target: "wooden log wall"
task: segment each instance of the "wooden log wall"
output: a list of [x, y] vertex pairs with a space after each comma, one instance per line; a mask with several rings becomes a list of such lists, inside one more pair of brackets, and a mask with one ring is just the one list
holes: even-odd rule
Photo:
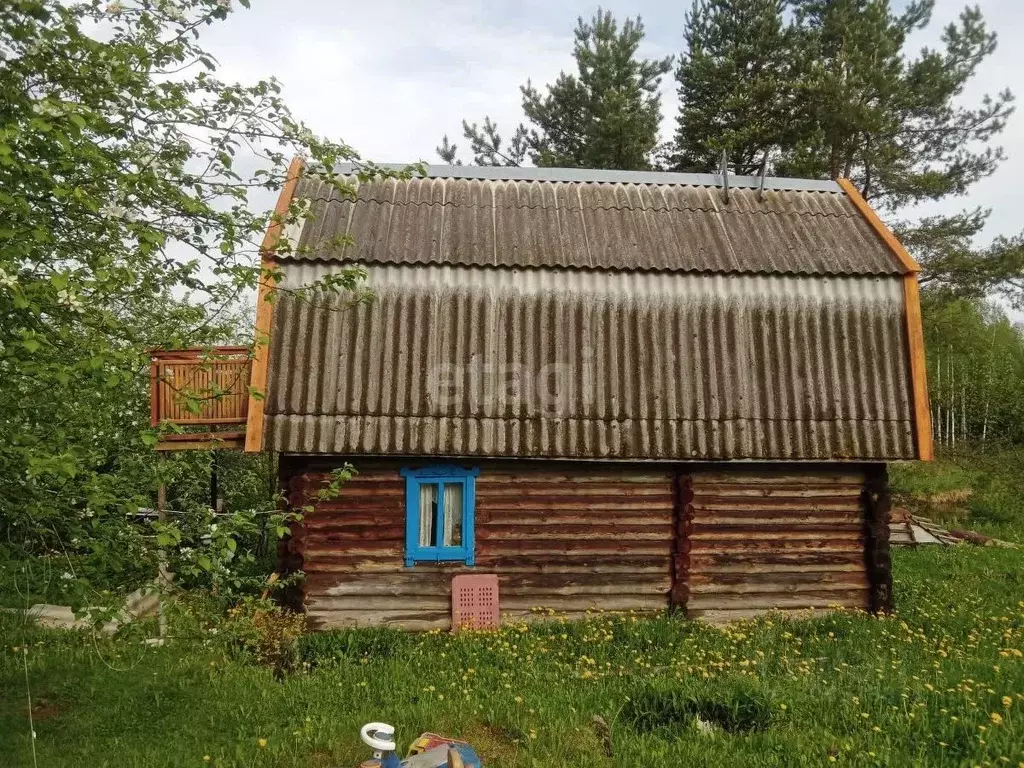
[[[866, 564], [867, 511], [865, 502], [866, 472], [846, 468], [838, 470], [810, 470], [796, 466], [774, 470], [743, 468], [693, 472], [682, 516], [686, 529], [682, 549], [687, 582], [686, 615], [722, 621], [749, 616], [774, 608], [785, 609], [826, 608], [837, 605], [850, 608], [872, 608], [870, 579]], [[887, 541], [884, 560], [887, 566]]]
[[[481, 471], [476, 483], [476, 572], [498, 573], [503, 618], [530, 616], [533, 608], [548, 608], [578, 617], [590, 610], [656, 610], [668, 607], [673, 568], [674, 476], [669, 469], [479, 462]], [[404, 567], [405, 487], [398, 463], [361, 464], [359, 473], [334, 500], [317, 502], [288, 544], [288, 559], [307, 573], [300, 600], [317, 628], [386, 624], [411, 629], [449, 628], [452, 575], [470, 570], [458, 564], [420, 564]], [[298, 467], [289, 482], [291, 505], [304, 506], [327, 478], [326, 472]]]

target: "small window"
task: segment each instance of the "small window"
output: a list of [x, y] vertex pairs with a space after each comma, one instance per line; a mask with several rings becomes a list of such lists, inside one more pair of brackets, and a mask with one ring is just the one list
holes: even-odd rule
[[411, 566], [418, 562], [432, 562], [453, 561], [474, 565], [474, 508], [475, 504], [474, 483], [479, 470], [447, 465], [401, 469], [401, 475], [406, 478], [406, 545], [405, 566]]

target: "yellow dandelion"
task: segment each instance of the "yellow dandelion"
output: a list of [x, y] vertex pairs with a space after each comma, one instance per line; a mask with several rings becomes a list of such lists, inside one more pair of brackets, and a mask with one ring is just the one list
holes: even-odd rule
[[1013, 702], [1012, 698], [1009, 696], [1003, 696], [1001, 701], [1004, 707], [1008, 708], [1012, 706]]
[[994, 712], [990, 714], [990, 719], [993, 724], [997, 725], [1001, 725], [1003, 721], [1002, 716], [998, 713]]
[[258, 743], [259, 748], [264, 749], [266, 748], [267, 744], [267, 739], [265, 738], [259, 738], [257, 743]]

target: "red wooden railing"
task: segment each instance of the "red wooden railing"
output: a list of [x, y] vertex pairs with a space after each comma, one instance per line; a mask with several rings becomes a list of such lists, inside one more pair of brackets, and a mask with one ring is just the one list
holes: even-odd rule
[[250, 369], [251, 361], [248, 347], [214, 347], [205, 349], [155, 350], [151, 352], [151, 422], [154, 427], [164, 421], [183, 426], [202, 425], [211, 426], [245, 424], [248, 412]]

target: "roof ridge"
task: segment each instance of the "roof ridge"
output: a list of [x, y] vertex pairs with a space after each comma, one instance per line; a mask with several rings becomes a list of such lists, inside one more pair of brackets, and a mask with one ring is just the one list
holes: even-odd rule
[[[621, 183], [625, 184], [698, 186], [719, 188], [723, 186], [723, 176], [719, 173], [688, 173], [672, 171], [636, 171], [603, 169], [473, 166], [426, 165], [426, 178], [456, 178], [501, 181], [534, 181], [558, 183]], [[730, 189], [744, 188], [757, 189], [762, 188], [769, 191], [799, 191], [844, 194], [837, 181], [778, 177], [764, 177], [729, 174], [728, 181]], [[356, 174], [361, 168], [351, 163], [340, 163], [333, 169], [336, 174]], [[376, 167], [392, 171], [401, 171], [410, 168], [410, 164], [392, 163], [377, 163]]]

